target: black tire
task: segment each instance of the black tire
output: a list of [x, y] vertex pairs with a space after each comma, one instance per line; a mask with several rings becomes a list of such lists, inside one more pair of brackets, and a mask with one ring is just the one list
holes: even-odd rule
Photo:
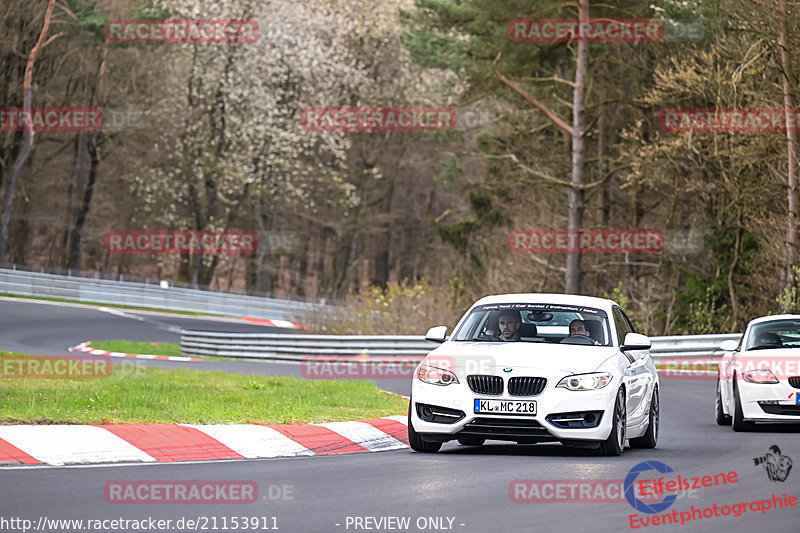
[[734, 405], [734, 411], [732, 419], [732, 430], [739, 432], [748, 432], [754, 430], [754, 423], [745, 421], [744, 420], [738, 388], [736, 381], [737, 377], [734, 374], [733, 381]]
[[432, 442], [424, 440], [414, 429], [411, 419], [411, 409], [413, 404], [413, 400], [409, 399], [408, 426], [408, 432], [409, 444], [413, 451], [424, 453], [435, 453], [439, 451], [442, 446], [443, 442]]
[[625, 392], [621, 387], [617, 394], [613, 413], [612, 426], [611, 432], [608, 438], [602, 442], [596, 452], [597, 455], [606, 456], [620, 456], [625, 446], [626, 421], [627, 417], [626, 410]]
[[629, 444], [631, 448], [644, 449], [652, 449], [656, 447], [658, 440], [658, 435], [660, 424], [660, 408], [658, 387], [654, 389], [649, 415], [648, 427], [645, 433], [642, 437], [634, 438], [629, 440]]
[[466, 446], [480, 446], [484, 444], [486, 439], [482, 437], [475, 436], [469, 435], [464, 435], [466, 436], [461, 436], [457, 439], [460, 444]]
[[722, 406], [721, 389], [721, 382], [718, 375], [716, 390], [716, 399], [715, 403], [716, 419], [716, 423], [721, 426], [731, 426], [731, 416], [725, 414]]

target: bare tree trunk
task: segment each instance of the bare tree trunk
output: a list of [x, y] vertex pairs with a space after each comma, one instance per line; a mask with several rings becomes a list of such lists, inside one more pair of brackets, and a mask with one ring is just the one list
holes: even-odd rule
[[[795, 131], [787, 126], [786, 130], [788, 165], [787, 175], [788, 179], [788, 213], [786, 239], [786, 253], [781, 277], [784, 281], [783, 289], [790, 291], [794, 284], [793, 272], [797, 251], [797, 205], [798, 201], [797, 180], [797, 164], [795, 154]], [[783, 90], [784, 108], [788, 116], [793, 108], [792, 101], [789, 76], [790, 72], [790, 64], [787, 46], [787, 9], [785, 0], [780, 0], [780, 21], [779, 42], [783, 75]]]
[[[739, 258], [739, 252], [741, 245], [741, 239], [742, 229], [740, 226], [736, 228], [736, 236], [733, 253], [734, 253], [728, 272], [728, 284], [729, 296], [731, 301], [732, 321], [732, 329], [738, 332], [740, 314], [741, 316], [740, 305], [735, 291], [734, 274]], [[737, 225], [741, 220], [741, 216], [737, 216]]]
[[[579, 39], [576, 63], [575, 83], [573, 93], [572, 159], [572, 173], [568, 198], [568, 229], [575, 232], [580, 229], [583, 223], [583, 193], [582, 186], [584, 175], [584, 151], [585, 143], [583, 135], [585, 124], [585, 89], [588, 65], [589, 42], [585, 39]], [[577, 294], [581, 293], [580, 251], [567, 254], [565, 278], [565, 294]], [[589, 20], [589, 0], [580, 0], [579, 7], [579, 20]], [[577, 243], [577, 239], [571, 239], [570, 244]]]
[[[17, 178], [29, 155], [33, 145], [34, 135], [32, 121], [30, 128], [26, 129], [23, 148], [10, 173], [4, 212], [0, 226], [0, 264], [4, 262], [8, 239], [9, 228]], [[53, 9], [55, 4], [55, 0], [49, 0], [44, 19], [43, 27], [38, 40], [29, 55], [26, 67], [23, 85], [24, 94], [23, 111], [29, 113], [31, 108], [33, 67], [37, 56], [43, 47], [47, 44], [45, 40], [50, 24]]]
[[97, 137], [88, 146], [88, 150], [91, 158], [88, 178], [87, 183], [74, 226], [71, 233], [70, 244], [68, 268], [75, 269], [82, 269], [82, 254], [83, 250], [82, 241], [83, 230], [88, 213], [91, 205], [100, 159], [98, 154]]
[[[605, 107], [602, 103], [606, 98], [600, 97], [601, 104], [598, 109], [597, 128], [597, 179], [602, 179], [605, 173]], [[599, 215], [600, 227], [607, 228], [609, 207], [608, 196], [608, 185], [605, 184], [600, 187], [599, 196]], [[597, 271], [594, 281], [596, 287], [602, 287], [606, 284], [605, 280], [606, 274], [605, 270]]]
[[[90, 156], [90, 165], [88, 178], [78, 210], [76, 218], [71, 232], [68, 256], [68, 268], [81, 270], [83, 261], [83, 232], [87, 216], [90, 209], [100, 161], [99, 150], [102, 143], [102, 131], [97, 131], [90, 140], [85, 138], [83, 143], [79, 142], [79, 150], [82, 143]], [[97, 91], [97, 102], [99, 106], [103, 107], [103, 81], [108, 53], [107, 44], [103, 52], [101, 62], [98, 70]], [[88, 93], [89, 82], [88, 67], [86, 80]], [[78, 164], [78, 172], [82, 172], [83, 164]], [[83, 180], [79, 175], [78, 184]], [[82, 135], [87, 134], [82, 131]]]

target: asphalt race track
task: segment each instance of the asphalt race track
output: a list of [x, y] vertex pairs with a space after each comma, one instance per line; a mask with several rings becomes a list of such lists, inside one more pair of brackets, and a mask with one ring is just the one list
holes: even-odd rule
[[[448, 443], [439, 454], [418, 454], [408, 449], [376, 453], [200, 463], [75, 467], [8, 467], [0, 469], [0, 517], [29, 519], [33, 530], [40, 519], [127, 520], [173, 520], [163, 531], [202, 531], [243, 530], [244, 518], [259, 524], [246, 530], [294, 532], [300, 533], [354, 531], [460, 531], [472, 533], [637, 531], [734, 532], [800, 532], [800, 505], [763, 512], [750, 506], [744, 514], [695, 519], [683, 525], [653, 525], [633, 529], [629, 518], [657, 516], [637, 511], [626, 501], [513, 502], [513, 480], [559, 480], [569, 484], [584, 480], [618, 480], [622, 483], [631, 468], [645, 461], [658, 461], [672, 468], [666, 479], [698, 477], [735, 471], [737, 482], [683, 493], [663, 514], [687, 512], [696, 509], [729, 506], [783, 496], [800, 498], [800, 467], [794, 466], [784, 481], [770, 481], [763, 466], [755, 466], [753, 459], [764, 455], [777, 444], [783, 455], [800, 462], [800, 429], [796, 426], [761, 426], [755, 433], [738, 433], [714, 423], [713, 379], [704, 380], [661, 380], [662, 425], [659, 446], [654, 450], [627, 449], [620, 458], [599, 458], [589, 452], [548, 444], [522, 446], [493, 443], [477, 448]], [[43, 355], [64, 355], [66, 346], [85, 340], [118, 339], [176, 342], [178, 335], [169, 326], [254, 331], [265, 327], [224, 321], [145, 315], [147, 322], [91, 309], [2, 300], [0, 304], [0, 348]], [[203, 480], [255, 482], [259, 488], [258, 502], [246, 504], [215, 503], [193, 504], [108, 504], [103, 492], [107, 481], [154, 481]], [[297, 365], [229, 362], [180, 363], [147, 361], [142, 363], [166, 367], [192, 364], [199, 368], [263, 374], [299, 375]], [[386, 389], [408, 394], [409, 385], [403, 380], [387, 380]], [[0, 531], [22, 531], [19, 524], [0, 524]], [[133, 527], [115, 527], [109, 522], [104, 531], [134, 531]], [[408, 527], [402, 527], [392, 517], [409, 517]], [[51, 528], [43, 531], [86, 531], [91, 529]], [[185, 520], [200, 521], [189, 528]]]
[[[160, 342], [180, 342], [180, 328], [213, 331], [243, 332], [294, 333], [298, 331], [247, 323], [237, 319], [221, 318], [203, 318], [172, 314], [123, 311], [116, 309], [46, 303], [6, 298], [0, 298], [0, 350], [13, 351], [35, 355], [52, 356], [71, 355], [67, 348], [84, 341], [117, 340]], [[303, 377], [299, 364], [286, 362], [209, 361], [191, 362], [121, 359], [111, 358], [113, 364], [152, 366], [167, 368], [185, 367], [194, 369], [220, 371], [235, 373]], [[374, 379], [374, 383], [382, 389], [407, 395], [411, 388], [406, 380], [386, 379]]]
[[0, 341], [3, 349], [10, 351], [21, 351], [37, 355], [69, 355], [66, 347], [85, 340], [110, 340], [119, 339], [132, 341], [179, 342], [181, 328], [191, 329], [239, 332], [271, 332], [286, 331], [276, 328], [246, 323], [240, 320], [224, 318], [213, 319], [174, 314], [137, 312], [117, 309], [6, 298], [0, 298]]

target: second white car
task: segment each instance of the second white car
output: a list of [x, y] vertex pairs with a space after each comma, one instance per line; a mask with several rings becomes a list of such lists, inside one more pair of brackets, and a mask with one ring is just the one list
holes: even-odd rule
[[725, 341], [720, 346], [725, 352], [720, 362], [716, 392], [716, 422], [721, 425], [732, 425], [734, 431], [751, 431], [757, 423], [800, 423], [800, 315], [773, 315], [755, 319], [749, 323], [740, 341]]

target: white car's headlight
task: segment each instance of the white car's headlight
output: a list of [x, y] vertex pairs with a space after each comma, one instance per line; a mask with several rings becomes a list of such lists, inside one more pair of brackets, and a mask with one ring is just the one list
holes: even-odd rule
[[564, 388], [575, 391], [582, 390], [594, 390], [603, 388], [611, 382], [612, 378], [611, 374], [607, 373], [591, 373], [578, 375], [566, 376], [560, 380], [556, 387]]
[[431, 384], [444, 386], [452, 384], [458, 384], [459, 382], [455, 374], [451, 371], [431, 366], [424, 365], [419, 368], [417, 372], [417, 377], [422, 381]]
[[747, 382], [753, 383], [770, 384], [780, 383], [779, 381], [769, 369], [756, 369], [748, 371], [742, 373], [742, 378]]

